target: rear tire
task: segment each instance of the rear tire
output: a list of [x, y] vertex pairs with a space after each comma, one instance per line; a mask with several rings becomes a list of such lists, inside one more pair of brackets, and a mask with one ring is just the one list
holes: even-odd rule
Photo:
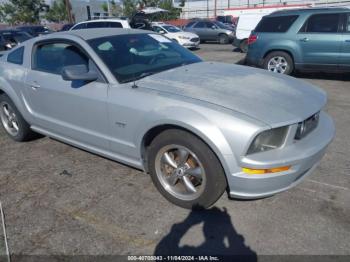
[[218, 40], [220, 44], [228, 44], [229, 42], [229, 37], [225, 34], [220, 34]]
[[147, 159], [149, 171], [154, 184], [160, 193], [168, 200], [174, 204], [187, 209], [195, 209], [208, 208], [218, 200], [225, 190], [227, 186], [226, 179], [223, 168], [216, 156], [208, 146], [201, 140], [197, 137], [183, 130], [171, 129], [159, 134], [152, 142], [147, 151]]
[[241, 41], [240, 45], [240, 49], [243, 53], [247, 53], [248, 51], [248, 41], [249, 40], [245, 39]]
[[26, 141], [30, 140], [35, 137], [36, 134], [30, 129], [30, 125], [26, 122], [21, 114], [15, 105], [9, 97], [5, 94], [0, 94], [0, 119], [1, 125], [8, 136], [14, 140], [19, 142]]
[[294, 69], [294, 63], [292, 58], [288, 53], [281, 51], [275, 51], [270, 53], [265, 57], [263, 65], [263, 68], [271, 72], [272, 72], [289, 75], [293, 73]]

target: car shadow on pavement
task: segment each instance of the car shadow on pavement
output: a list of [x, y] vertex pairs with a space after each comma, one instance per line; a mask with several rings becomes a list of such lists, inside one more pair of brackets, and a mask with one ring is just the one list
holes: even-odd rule
[[[225, 208], [222, 210], [214, 206], [213, 208], [206, 210], [191, 211], [187, 218], [180, 223], [174, 224], [169, 232], [157, 245], [154, 253], [156, 256], [161, 255], [200, 255], [231, 256], [235, 256], [244, 257], [244, 261], [257, 261], [257, 255], [249, 246], [245, 245], [243, 236], [237, 233], [231, 221], [231, 217], [230, 216]], [[188, 245], [180, 246], [180, 241], [182, 238], [191, 227], [203, 223], [204, 242], [198, 246], [190, 246]]]
[[305, 79], [312, 79], [327, 80], [346, 81], [350, 81], [350, 74], [348, 73], [335, 73], [317, 72], [295, 72], [293, 76], [298, 78]]

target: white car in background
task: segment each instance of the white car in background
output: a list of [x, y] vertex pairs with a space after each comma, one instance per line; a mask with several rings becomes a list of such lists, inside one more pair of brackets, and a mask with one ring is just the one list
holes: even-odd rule
[[74, 25], [69, 31], [81, 29], [100, 28], [131, 28], [129, 23], [127, 20], [119, 19], [99, 19], [97, 20], [90, 20], [81, 22]]
[[154, 22], [153, 24], [152, 22], [152, 27], [153, 31], [158, 32], [156, 33], [162, 34], [168, 38], [173, 40], [180, 44], [181, 45], [188, 48], [198, 48], [198, 47], [200, 43], [200, 39], [198, 35], [193, 33], [187, 32], [184, 31], [177, 27], [172, 25], [159, 22]]

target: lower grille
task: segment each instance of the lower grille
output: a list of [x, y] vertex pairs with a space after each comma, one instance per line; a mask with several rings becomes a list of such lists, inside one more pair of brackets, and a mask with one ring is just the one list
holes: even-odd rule
[[298, 123], [298, 126], [297, 131], [295, 137], [295, 139], [299, 140], [303, 138], [309, 134], [311, 132], [318, 126], [319, 118], [319, 112], [304, 120], [303, 122]]
[[193, 38], [189, 40], [192, 42], [198, 42], [199, 40], [199, 38]]

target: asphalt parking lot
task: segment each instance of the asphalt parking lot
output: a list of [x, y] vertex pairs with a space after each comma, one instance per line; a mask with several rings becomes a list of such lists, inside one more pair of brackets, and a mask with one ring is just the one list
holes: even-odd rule
[[[337, 130], [337, 134], [326, 155], [314, 173], [295, 188], [270, 198], [253, 201], [243, 201], [231, 200], [225, 194], [209, 211], [193, 212], [179, 208], [169, 203], [157, 192], [148, 175], [129, 167], [86, 152], [48, 138], [43, 138], [25, 143], [14, 143], [0, 130], [0, 196], [6, 217], [6, 223], [9, 247], [12, 254], [41, 255], [59, 255], [168, 254], [224, 254], [291, 255], [350, 255], [350, 79], [347, 75], [318, 74], [299, 74], [298, 77], [319, 86], [329, 94], [329, 102], [326, 109], [334, 118]], [[234, 51], [231, 45], [204, 44], [195, 53], [204, 59], [233, 63], [241, 62], [244, 57], [241, 53]], [[5, 251], [0, 246], [0, 254]]]

